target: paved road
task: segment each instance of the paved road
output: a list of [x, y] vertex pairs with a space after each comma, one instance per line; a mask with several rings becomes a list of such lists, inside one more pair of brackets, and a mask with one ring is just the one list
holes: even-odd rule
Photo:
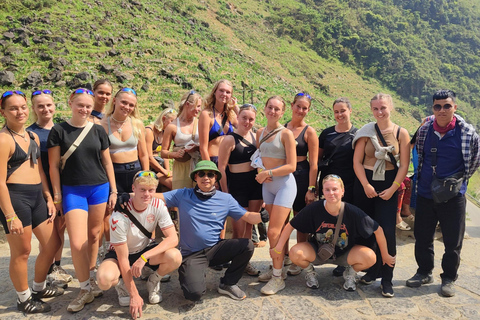
[[[359, 285], [356, 292], [347, 292], [342, 289], [343, 279], [331, 277], [332, 266], [324, 266], [316, 268], [320, 281], [320, 288], [316, 290], [308, 289], [304, 283], [303, 273], [298, 276], [289, 276], [286, 282], [286, 289], [273, 296], [265, 297], [259, 292], [264, 283], [257, 282], [255, 277], [245, 275], [238, 284], [247, 292], [248, 299], [239, 302], [218, 294], [216, 288], [222, 272], [210, 270], [207, 275], [207, 292], [201, 304], [192, 304], [183, 298], [176, 272], [172, 273], [172, 282], [162, 284], [163, 300], [159, 305], [146, 305], [143, 318], [148, 319], [188, 320], [197, 319], [223, 319], [227, 320], [244, 319], [274, 320], [279, 319], [349, 319], [480, 319], [480, 256], [477, 249], [480, 244], [480, 214], [478, 209], [468, 205], [469, 219], [467, 223], [469, 236], [464, 243], [456, 296], [451, 298], [445, 298], [439, 295], [440, 283], [440, 258], [443, 253], [443, 245], [440, 238], [435, 243], [436, 261], [434, 273], [435, 283], [416, 289], [405, 287], [405, 280], [415, 273], [416, 265], [413, 254], [414, 243], [412, 232], [398, 232], [398, 251], [394, 282], [395, 297], [391, 299], [383, 298], [380, 293], [380, 285], [379, 281], [369, 286]], [[33, 319], [129, 319], [128, 308], [119, 307], [115, 290], [111, 289], [76, 315], [66, 312], [67, 303], [78, 293], [78, 282], [74, 280], [63, 296], [50, 300], [52, 313], [27, 317]], [[25, 319], [24, 315], [17, 313], [15, 303], [16, 295], [8, 275], [8, 245], [3, 242], [0, 246], [0, 289], [0, 319]], [[267, 271], [269, 263], [268, 248], [256, 248], [252, 263], [263, 271]], [[73, 268], [69, 249], [65, 249], [64, 267], [73, 275]], [[34, 248], [29, 260], [30, 283], [33, 273], [32, 269], [38, 249]], [[145, 283], [139, 280], [137, 284], [144, 299], [148, 299]]]

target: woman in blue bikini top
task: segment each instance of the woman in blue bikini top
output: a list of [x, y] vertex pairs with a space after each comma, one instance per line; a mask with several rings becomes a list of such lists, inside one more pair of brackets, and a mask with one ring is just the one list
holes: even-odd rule
[[219, 146], [225, 135], [233, 131], [233, 127], [237, 125], [235, 109], [236, 103], [236, 99], [232, 97], [233, 87], [230, 81], [224, 79], [218, 81], [206, 99], [204, 109], [201, 114], [199, 120], [199, 135], [200, 151], [202, 160], [210, 160], [218, 164], [218, 158]]

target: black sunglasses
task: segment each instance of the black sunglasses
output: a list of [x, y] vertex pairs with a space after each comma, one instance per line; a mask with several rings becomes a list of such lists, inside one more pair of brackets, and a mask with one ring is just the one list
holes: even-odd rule
[[207, 176], [207, 177], [211, 179], [215, 177], [217, 175], [213, 172], [208, 172], [208, 173], [204, 171], [198, 171], [197, 174], [200, 178], [203, 178], [206, 174]]
[[443, 109], [448, 110], [452, 108], [453, 106], [450, 104], [446, 104], [442, 106], [443, 105], [437, 104], [432, 106], [435, 111], [440, 111], [443, 107]]

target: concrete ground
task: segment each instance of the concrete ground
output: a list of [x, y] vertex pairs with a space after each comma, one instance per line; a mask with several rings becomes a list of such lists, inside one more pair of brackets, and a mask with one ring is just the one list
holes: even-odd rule
[[[245, 274], [238, 284], [247, 294], [245, 301], [236, 301], [217, 293], [216, 289], [223, 272], [209, 270], [207, 276], [207, 292], [201, 304], [193, 304], [183, 298], [176, 272], [172, 273], [172, 281], [162, 284], [163, 300], [159, 305], [145, 305], [142, 319], [166, 319], [170, 320], [183, 319], [260, 319], [270, 320], [279, 319], [312, 319], [316, 318], [340, 320], [377, 319], [480, 319], [480, 273], [478, 248], [480, 244], [480, 210], [469, 203], [467, 209], [468, 213], [467, 230], [468, 235], [464, 242], [458, 279], [456, 283], [457, 295], [451, 298], [445, 298], [440, 295], [440, 260], [444, 250], [440, 234], [435, 243], [436, 257], [434, 275], [435, 282], [415, 289], [405, 286], [405, 280], [412, 276], [416, 270], [413, 233], [409, 231], [397, 231], [397, 263], [394, 275], [395, 298], [384, 298], [381, 294], [379, 281], [367, 286], [359, 284], [355, 292], [347, 292], [342, 288], [343, 278], [336, 278], [331, 275], [334, 266], [324, 266], [316, 268], [321, 288], [314, 290], [305, 286], [304, 273], [297, 276], [289, 276], [286, 281], [286, 288], [273, 296], [264, 296], [259, 292], [264, 283], [259, 283], [256, 278]], [[25, 316], [16, 310], [16, 294], [8, 275], [9, 253], [8, 243], [2, 242], [0, 248], [0, 319], [129, 319], [128, 308], [119, 306], [116, 293], [113, 288], [75, 315], [66, 311], [69, 301], [77, 295], [79, 288], [78, 281], [74, 279], [63, 296], [47, 300], [52, 306], [52, 311], [47, 314]], [[270, 261], [267, 247], [256, 249], [251, 263], [263, 272], [267, 271]], [[68, 242], [64, 251], [63, 267], [74, 276], [74, 272]], [[36, 244], [29, 260], [29, 278], [31, 283], [33, 276], [33, 266], [38, 250]], [[144, 300], [149, 301], [145, 282], [138, 279], [137, 286]], [[291, 245], [295, 242], [292, 236]]]

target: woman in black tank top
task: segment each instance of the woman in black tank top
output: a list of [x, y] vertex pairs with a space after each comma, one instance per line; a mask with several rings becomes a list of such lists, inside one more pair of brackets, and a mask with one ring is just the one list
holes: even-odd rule
[[[51, 310], [51, 306], [40, 299], [63, 294], [63, 289], [54, 287], [46, 286], [47, 273], [61, 242], [53, 228], [53, 221], [55, 217], [55, 206], [41, 164], [39, 142], [38, 135], [25, 131], [25, 124], [28, 119], [29, 111], [24, 93], [18, 91], [7, 91], [0, 98], [2, 116], [5, 118], [5, 126], [0, 131], [0, 147], [2, 151], [0, 158], [0, 191], [0, 220], [3, 225], [10, 248], [10, 277], [18, 297], [17, 304], [18, 310], [27, 313], [47, 312]], [[28, 284], [27, 266], [31, 243], [32, 233], [36, 235], [41, 245], [35, 268], [34, 282], [31, 291]]]

